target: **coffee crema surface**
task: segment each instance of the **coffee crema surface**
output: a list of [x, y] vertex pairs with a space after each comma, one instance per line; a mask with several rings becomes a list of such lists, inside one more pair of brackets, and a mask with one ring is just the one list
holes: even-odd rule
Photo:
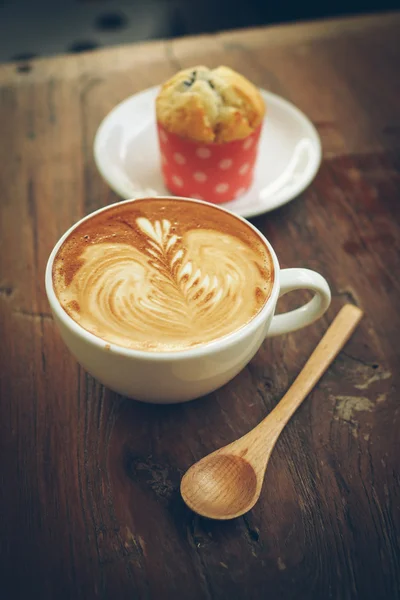
[[268, 299], [272, 290], [274, 275], [272, 257], [260, 238], [247, 224], [213, 206], [175, 199], [154, 198], [122, 203], [91, 217], [76, 227], [60, 247], [53, 264], [53, 287], [62, 307], [80, 326], [109, 343], [137, 350], [166, 352], [184, 350], [217, 340], [239, 329], [250, 321], [262, 308]]

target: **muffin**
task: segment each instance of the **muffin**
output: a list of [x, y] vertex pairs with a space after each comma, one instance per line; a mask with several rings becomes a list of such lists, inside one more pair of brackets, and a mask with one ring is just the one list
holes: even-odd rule
[[224, 66], [211, 70], [202, 65], [181, 71], [163, 85], [156, 99], [156, 114], [164, 180], [168, 189], [176, 195], [195, 197], [217, 203], [227, 202], [245, 193], [251, 184], [265, 109], [264, 101], [258, 89], [243, 76]]

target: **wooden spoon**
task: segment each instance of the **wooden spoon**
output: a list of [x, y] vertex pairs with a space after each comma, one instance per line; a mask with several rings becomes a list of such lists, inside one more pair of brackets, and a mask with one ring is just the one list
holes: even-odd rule
[[230, 519], [243, 515], [253, 507], [259, 498], [268, 461], [279, 435], [291, 417], [315, 385], [353, 333], [363, 314], [359, 308], [349, 304], [342, 308], [294, 382], [279, 403], [261, 423], [243, 437], [205, 457], [191, 467], [185, 474], [181, 483], [181, 494], [186, 504], [195, 512], [206, 517], [219, 520]]

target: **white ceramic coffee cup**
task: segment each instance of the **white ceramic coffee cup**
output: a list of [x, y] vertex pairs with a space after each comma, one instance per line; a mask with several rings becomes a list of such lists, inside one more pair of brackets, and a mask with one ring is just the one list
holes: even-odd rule
[[[130, 349], [111, 344], [84, 329], [65, 312], [57, 298], [53, 287], [52, 276], [53, 261], [60, 247], [73, 230], [82, 222], [115, 205], [110, 205], [89, 215], [70, 228], [57, 243], [48, 260], [45, 278], [46, 290], [50, 306], [64, 342], [82, 367], [103, 384], [118, 393], [144, 402], [163, 403], [177, 403], [197, 398], [218, 389], [239, 373], [254, 356], [266, 337], [274, 336], [294, 331], [309, 325], [323, 315], [330, 303], [331, 296], [328, 284], [321, 275], [308, 269], [296, 268], [281, 270], [275, 252], [264, 236], [254, 227], [246, 221], [263, 242], [272, 256], [275, 276], [271, 295], [261, 311], [247, 324], [233, 333], [201, 346], [182, 351], [166, 352], [148, 352]], [[295, 310], [274, 317], [278, 298], [289, 292], [300, 289], [311, 290], [314, 295], [310, 302]], [[201, 201], [180, 198], [179, 200], [208, 204]], [[123, 203], [136, 201], [128, 200]]]

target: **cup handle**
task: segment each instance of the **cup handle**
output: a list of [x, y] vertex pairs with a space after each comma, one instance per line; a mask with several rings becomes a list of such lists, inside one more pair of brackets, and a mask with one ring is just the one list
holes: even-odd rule
[[300, 289], [307, 289], [314, 292], [314, 297], [307, 303], [301, 307], [286, 313], [274, 316], [266, 337], [271, 337], [287, 333], [298, 330], [311, 324], [323, 315], [330, 305], [331, 297], [330, 289], [326, 280], [319, 274], [311, 270], [300, 268], [283, 269], [280, 273], [280, 297], [292, 291]]

